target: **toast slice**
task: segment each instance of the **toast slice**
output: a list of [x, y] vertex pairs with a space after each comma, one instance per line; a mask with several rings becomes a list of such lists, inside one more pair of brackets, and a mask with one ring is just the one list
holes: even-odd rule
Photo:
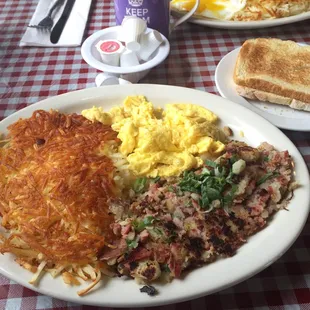
[[271, 39], [259, 38], [245, 41], [239, 53], [235, 67], [233, 79], [237, 86], [236, 90], [241, 96], [252, 99], [290, 106], [292, 108], [301, 110], [310, 111], [310, 46], [300, 46], [292, 41], [284, 41], [277, 39]]

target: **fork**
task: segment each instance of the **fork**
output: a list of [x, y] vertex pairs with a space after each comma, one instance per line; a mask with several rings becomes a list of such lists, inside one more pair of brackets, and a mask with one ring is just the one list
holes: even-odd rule
[[27, 27], [33, 28], [45, 30], [51, 30], [51, 29], [53, 26], [54, 22], [52, 18], [52, 13], [53, 15], [54, 10], [63, 4], [65, 0], [57, 0], [53, 5], [48, 12], [47, 16], [38, 23], [38, 25], [30, 25]]

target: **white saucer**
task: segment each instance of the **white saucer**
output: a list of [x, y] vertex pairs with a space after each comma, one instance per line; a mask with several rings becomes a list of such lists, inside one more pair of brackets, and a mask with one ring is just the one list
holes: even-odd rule
[[215, 80], [217, 88], [222, 97], [227, 98], [249, 109], [265, 118], [279, 128], [300, 131], [310, 131], [310, 112], [301, 111], [295, 110], [285, 106], [252, 100], [246, 99], [238, 95], [235, 89], [236, 86], [233, 80], [233, 73], [238, 54], [241, 47], [239, 47], [228, 54], [221, 60], [216, 69], [215, 76]]

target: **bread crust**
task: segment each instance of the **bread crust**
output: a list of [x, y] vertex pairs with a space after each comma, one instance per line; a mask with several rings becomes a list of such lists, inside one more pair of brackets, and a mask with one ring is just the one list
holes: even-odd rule
[[248, 40], [244, 43], [238, 55], [233, 77], [234, 81], [237, 85], [286, 98], [294, 99], [297, 101], [310, 104], [310, 46], [300, 46], [296, 43], [292, 41], [284, 41], [277, 39], [268, 39], [260, 38]]
[[236, 89], [239, 95], [246, 98], [254, 100], [264, 101], [265, 102], [269, 102], [281, 105], [289, 106], [291, 108], [305, 111], [310, 112], [310, 104], [305, 102], [301, 102], [301, 101], [290, 98], [277, 95], [263, 91], [258, 90], [251, 88], [237, 85]]

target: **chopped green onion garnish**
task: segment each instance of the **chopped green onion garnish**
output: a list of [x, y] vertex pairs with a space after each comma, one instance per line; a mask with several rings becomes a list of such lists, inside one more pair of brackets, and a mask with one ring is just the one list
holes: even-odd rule
[[279, 175], [278, 173], [270, 172], [268, 173], [266, 173], [263, 177], [258, 180], [256, 184], [259, 185], [263, 184], [265, 182], [270, 179]]
[[141, 178], [139, 178], [134, 182], [133, 189], [136, 193], [143, 193], [146, 188], [147, 180], [147, 178], [145, 177]]

